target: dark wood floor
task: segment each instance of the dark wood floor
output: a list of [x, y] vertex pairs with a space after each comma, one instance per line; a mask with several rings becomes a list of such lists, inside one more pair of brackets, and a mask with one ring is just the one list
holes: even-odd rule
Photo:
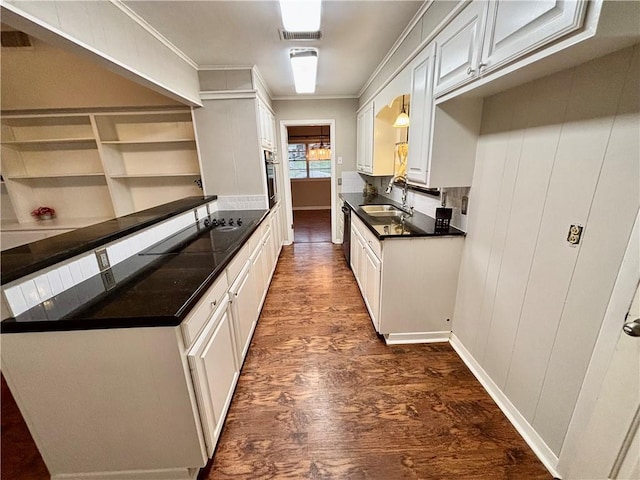
[[345, 262], [340, 247], [327, 243], [296, 243], [284, 248], [249, 351], [214, 459], [199, 479], [547, 479], [552, 478], [491, 399], [448, 344], [434, 344], [388, 347], [376, 336], [352, 275]]
[[294, 229], [294, 243], [308, 243], [331, 242], [331, 210], [296, 210], [293, 215]]
[[[376, 335], [350, 270], [346, 265], [340, 247], [330, 244], [330, 238], [324, 243], [298, 243], [284, 248], [247, 357], [214, 459], [200, 472], [199, 480], [238, 479], [548, 479], [552, 478], [448, 344], [435, 344], [387, 347]], [[49, 477], [10, 393], [2, 381], [2, 478], [17, 480], [43, 480]]]

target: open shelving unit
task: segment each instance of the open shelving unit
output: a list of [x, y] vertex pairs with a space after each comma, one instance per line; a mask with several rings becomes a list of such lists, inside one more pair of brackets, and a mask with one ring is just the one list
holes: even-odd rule
[[[201, 175], [191, 113], [188, 109], [163, 108], [143, 110], [3, 112], [1, 123], [2, 173], [4, 181], [2, 185], [2, 200], [7, 203], [2, 210], [2, 231], [54, 228], [58, 230], [71, 229], [131, 213], [184, 197], [203, 193], [198, 184]], [[39, 206], [48, 206], [56, 209], [56, 220], [35, 222], [29, 213]]]

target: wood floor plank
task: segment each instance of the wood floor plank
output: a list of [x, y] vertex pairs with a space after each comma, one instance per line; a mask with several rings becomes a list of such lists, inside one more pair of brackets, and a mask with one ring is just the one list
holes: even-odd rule
[[214, 458], [200, 476], [200, 480], [241, 479], [545, 479], [552, 478], [448, 343], [388, 346], [376, 335], [352, 274], [346, 265], [340, 247], [327, 243], [295, 243], [283, 250], [252, 341]]

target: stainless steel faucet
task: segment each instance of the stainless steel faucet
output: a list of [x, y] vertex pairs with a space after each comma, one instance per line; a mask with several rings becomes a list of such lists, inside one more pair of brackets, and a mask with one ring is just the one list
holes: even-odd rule
[[391, 193], [393, 187], [395, 182], [399, 181], [403, 182], [402, 201], [402, 205], [400, 209], [406, 213], [410, 216], [412, 216], [414, 207], [407, 206], [406, 199], [407, 201], [408, 181], [404, 175], [394, 175], [391, 179], [385, 191], [387, 193]]

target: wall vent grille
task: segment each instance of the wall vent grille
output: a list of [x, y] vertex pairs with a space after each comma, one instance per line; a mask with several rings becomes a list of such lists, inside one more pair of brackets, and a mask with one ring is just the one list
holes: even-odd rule
[[30, 38], [26, 33], [18, 31], [2, 31], [0, 34], [0, 45], [4, 48], [20, 48], [31, 47], [32, 45]]
[[320, 40], [322, 37], [322, 33], [320, 30], [316, 31], [304, 32], [292, 32], [284, 30], [279, 30], [281, 39], [284, 40], [294, 40], [303, 41]]

